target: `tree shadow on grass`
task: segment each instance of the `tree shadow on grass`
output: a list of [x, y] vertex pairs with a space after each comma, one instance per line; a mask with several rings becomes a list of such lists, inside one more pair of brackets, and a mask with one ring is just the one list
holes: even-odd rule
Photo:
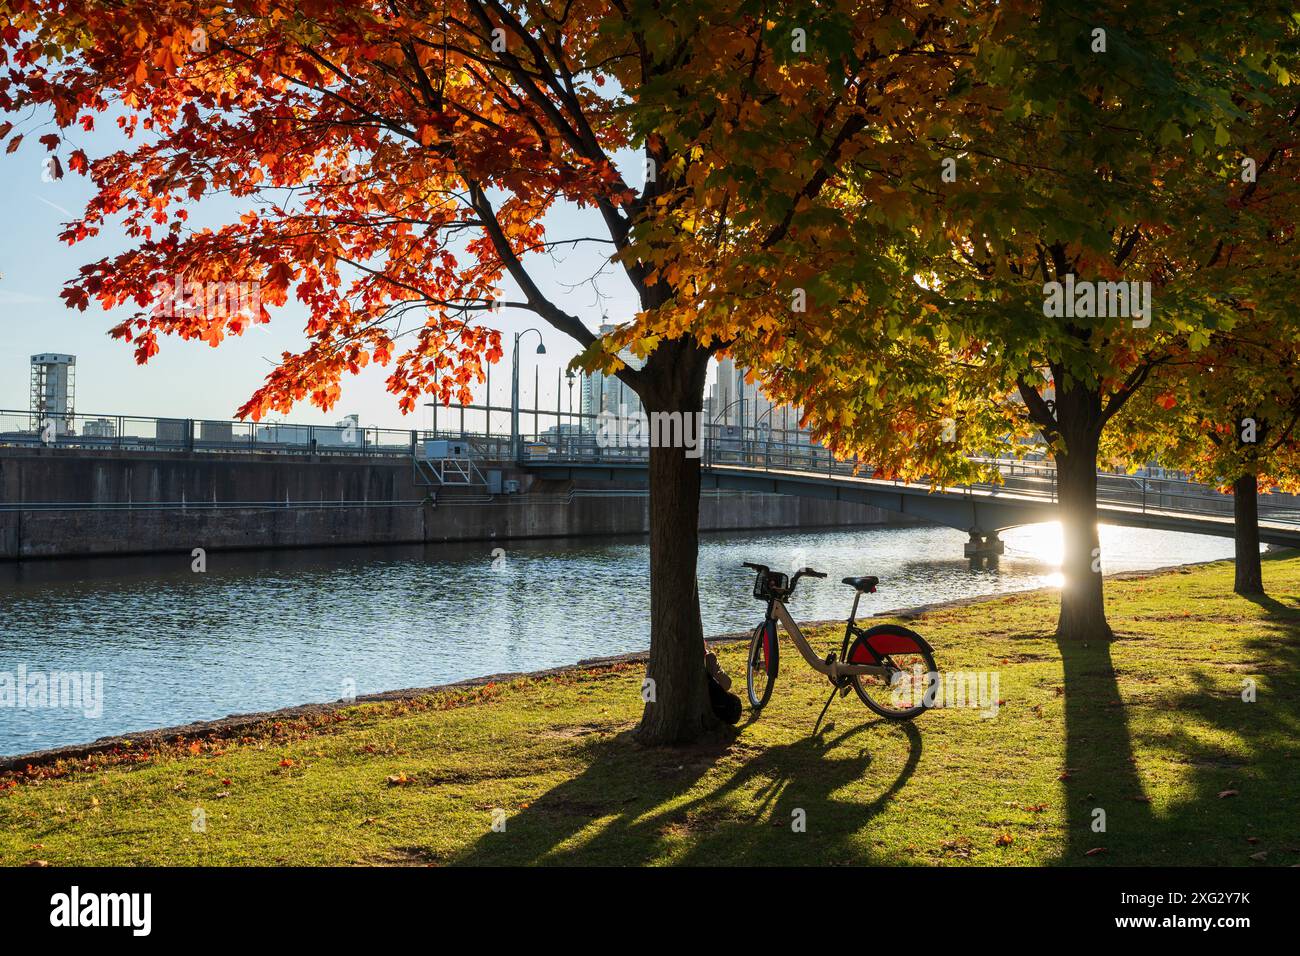
[[1283, 620], [1289, 619], [1300, 624], [1300, 598], [1292, 597], [1285, 599], [1290, 601], [1290, 604], [1268, 595], [1239, 595], [1244, 599], [1259, 606], [1264, 611]]
[[1127, 862], [1113, 854], [1111, 844], [1151, 830], [1151, 814], [1137, 767], [1134, 748], [1120, 692], [1109, 639], [1085, 642], [1058, 641], [1064, 676], [1065, 761], [1062, 776], [1066, 800], [1066, 838], [1064, 851], [1058, 863], [1077, 866], [1093, 857], [1109, 856], [1108, 862]]
[[[902, 769], [888, 781], [872, 781], [872, 759], [864, 733], [883, 724], [873, 720], [834, 735], [826, 732], [788, 744], [760, 748], [746, 743], [743, 737], [678, 749], [649, 749], [638, 746], [626, 735], [581, 745], [586, 770], [554, 787], [509, 819], [504, 833], [487, 833], [454, 862], [473, 865], [551, 863], [597, 865], [622, 865], [662, 862], [709, 865], [870, 862], [854, 838], [910, 779], [921, 757], [921, 736], [910, 723], [896, 729], [907, 737], [908, 754]], [[839, 790], [864, 783], [880, 790], [869, 802], [836, 799]], [[796, 810], [807, 827], [796, 831]]]
[[[1193, 680], [1195, 687], [1167, 705], [1188, 720], [1169, 734], [1143, 742], [1145, 746], [1164, 749], [1191, 769], [1176, 804], [1156, 822], [1145, 863], [1190, 863], [1202, 865], [1291, 865], [1300, 863], [1300, 743], [1300, 608], [1268, 597], [1250, 597], [1266, 614], [1242, 648], [1245, 654], [1225, 654], [1207, 634], [1205, 664]], [[1210, 672], [1223, 668], [1231, 678], [1214, 680]]]
[[[1159, 694], [1144, 699], [1139, 684], [1122, 704], [1110, 643], [1059, 644], [1065, 671], [1066, 790], [1068, 834], [1060, 865], [1250, 865], [1300, 862], [1300, 764], [1300, 609], [1294, 603], [1261, 596], [1248, 598], [1265, 612], [1242, 651], [1231, 651], [1208, 629], [1196, 646], [1201, 658], [1188, 663], [1194, 689], [1171, 697]], [[1153, 812], [1142, 776], [1161, 783], [1173, 786], [1167, 804]], [[1243, 701], [1242, 686], [1225, 687], [1220, 669], [1258, 683], [1256, 702]], [[1176, 716], [1171, 730], [1167, 721], [1131, 722], [1139, 708], [1158, 708]], [[1097, 807], [1106, 811], [1106, 831], [1100, 834], [1091, 829]], [[1138, 767], [1138, 746], [1151, 766]], [[1143, 675], [1124, 673], [1126, 683]], [[1088, 851], [1105, 848], [1089, 858]]]

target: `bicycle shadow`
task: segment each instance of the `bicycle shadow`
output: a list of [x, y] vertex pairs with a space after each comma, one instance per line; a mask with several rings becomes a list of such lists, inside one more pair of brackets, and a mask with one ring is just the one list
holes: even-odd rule
[[[698, 834], [689, 851], [675, 861], [679, 863], [708, 865], [724, 861], [741, 864], [765, 862], [823, 864], [871, 862], [862, 858], [863, 851], [849, 839], [863, 830], [913, 776], [922, 755], [922, 738], [914, 723], [897, 724], [876, 718], [831, 737], [835, 724], [825, 725], [817, 735], [790, 744], [771, 747], [743, 765], [723, 786], [686, 806], [687, 813], [724, 801], [731, 795], [753, 791], [759, 796], [758, 812], [730, 827], [715, 827], [709, 833]], [[863, 780], [874, 760], [858, 740], [856, 754], [849, 745], [852, 740], [872, 728], [893, 728], [908, 738], [907, 758], [897, 774], [871, 801], [836, 800], [835, 793]], [[770, 855], [778, 847], [781, 857], [773, 861]]]
[[[473, 865], [532, 864], [629, 865], [653, 861], [708, 865], [730, 864], [867, 862], [851, 840], [908, 783], [921, 758], [921, 736], [914, 726], [871, 720], [831, 737], [825, 732], [790, 743], [759, 748], [745, 743], [743, 737], [675, 750], [642, 749], [626, 735], [585, 745], [586, 770], [554, 787], [509, 819], [505, 833], [487, 833], [452, 863]], [[906, 735], [909, 746], [903, 768], [868, 802], [835, 799], [838, 790], [862, 783], [873, 762], [861, 734], [886, 724]], [[711, 771], [731, 772], [715, 786]]]

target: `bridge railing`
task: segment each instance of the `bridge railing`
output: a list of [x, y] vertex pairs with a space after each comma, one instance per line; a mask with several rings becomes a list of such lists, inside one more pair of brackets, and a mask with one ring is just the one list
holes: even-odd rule
[[[90, 414], [39, 417], [28, 411], [0, 410], [0, 446], [37, 446], [79, 449], [184, 452], [247, 452], [282, 455], [349, 455], [422, 457], [430, 439], [461, 439], [468, 443], [475, 460], [493, 462], [568, 462], [580, 464], [632, 464], [648, 460], [649, 431], [610, 429], [626, 419], [532, 408], [518, 409], [521, 428], [534, 427], [513, 441], [509, 433], [511, 410], [507, 405], [441, 406], [432, 418], [437, 429], [395, 429], [349, 424], [322, 425]], [[706, 421], [692, 436], [705, 467], [731, 466], [842, 477], [871, 476], [872, 468], [853, 460], [840, 461], [801, 430]], [[1097, 501], [1106, 506], [1224, 517], [1232, 516], [1233, 499], [1208, 485], [1145, 469], [1135, 474], [1098, 473]], [[980, 483], [944, 489], [951, 493], [1012, 495], [1055, 500], [1055, 469], [1050, 462], [1030, 455], [1024, 459], [975, 459], [999, 471], [1001, 483]], [[1259, 498], [1260, 520], [1285, 524], [1300, 524], [1300, 497], [1272, 493]]]
[[318, 425], [120, 415], [78, 414], [43, 418], [27, 412], [0, 410], [0, 446], [52, 447], [90, 450], [192, 452], [251, 452], [273, 454], [410, 455], [419, 433], [411, 430], [364, 427], [357, 424]]
[[[466, 439], [479, 457], [508, 460], [513, 457], [508, 429], [511, 416], [510, 407], [469, 405], [445, 407], [435, 419], [438, 428], [397, 429], [342, 422], [331, 425], [264, 421], [260, 422], [91, 413], [39, 415], [30, 411], [0, 409], [0, 446], [41, 447], [88, 450], [390, 456], [408, 457], [420, 453], [421, 443], [432, 438]], [[555, 423], [554, 430], [577, 429], [578, 416], [537, 409], [519, 409], [520, 417], [529, 424]]]
[[[820, 445], [727, 434], [718, 428], [706, 428], [697, 451], [705, 467], [739, 467], [775, 471], [789, 471], [833, 477], [871, 477], [873, 468], [853, 460], [839, 461]], [[1232, 517], [1235, 500], [1207, 484], [1161, 474], [1098, 472], [1097, 504], [1146, 512], [1172, 512], [1186, 515]], [[646, 444], [606, 444], [595, 434], [573, 435], [531, 435], [521, 438], [523, 463], [549, 462], [597, 465], [627, 465], [647, 462], [649, 450]], [[1050, 462], [1030, 459], [975, 459], [999, 472], [1001, 482], [979, 482], [940, 489], [950, 493], [1018, 496], [1056, 501], [1056, 470]], [[1261, 495], [1258, 514], [1263, 522], [1300, 525], [1300, 497], [1287, 494]], [[906, 482], [886, 479], [897, 487]], [[925, 481], [910, 483], [925, 486]]]

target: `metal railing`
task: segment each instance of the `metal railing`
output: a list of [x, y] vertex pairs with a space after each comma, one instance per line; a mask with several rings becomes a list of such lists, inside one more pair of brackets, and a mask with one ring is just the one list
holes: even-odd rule
[[[873, 467], [855, 460], [838, 460], [820, 445], [772, 440], [761, 434], [733, 436], [707, 427], [697, 450], [704, 467], [756, 469], [768, 473], [788, 472], [845, 479], [854, 478], [879, 485], [913, 489], [918, 493], [941, 491], [952, 494], [996, 496], [1056, 502], [1056, 468], [1043, 460], [978, 458], [972, 460], [997, 472], [1001, 480], [979, 481], [952, 487], [933, 486], [928, 482], [873, 478]], [[1219, 492], [1214, 486], [1171, 475], [1162, 469], [1142, 470], [1132, 474], [1098, 471], [1096, 503], [1104, 507], [1127, 509], [1142, 513], [1205, 517], [1232, 518], [1234, 497]], [[595, 434], [576, 436], [523, 436], [523, 464], [628, 465], [647, 461], [648, 446], [602, 445]], [[1300, 496], [1278, 493], [1259, 496], [1259, 517], [1262, 522], [1300, 526]]]
[[[621, 431], [627, 419], [532, 408], [519, 409], [520, 421], [532, 420], [534, 430], [515, 439], [509, 433], [509, 406], [470, 405], [439, 406], [436, 430], [365, 427], [352, 423], [324, 425], [83, 414], [41, 422], [29, 411], [0, 410], [0, 445], [67, 449], [294, 455], [362, 455], [426, 459], [427, 441], [458, 439], [468, 443], [471, 458], [479, 462], [552, 463], [610, 465], [645, 463], [651, 431]], [[876, 483], [929, 491], [929, 483], [870, 478], [873, 468], [855, 460], [839, 460], [800, 430], [705, 421], [694, 438], [695, 452], [705, 467], [733, 467], [870, 480]], [[1097, 502], [1103, 506], [1188, 515], [1232, 517], [1234, 499], [1209, 486], [1155, 469], [1143, 469], [1133, 474], [1098, 473]], [[1055, 501], [1055, 467], [1048, 461], [1028, 459], [973, 459], [997, 471], [1001, 480], [940, 489], [949, 493], [998, 495]], [[1300, 525], [1300, 497], [1282, 494], [1261, 495], [1259, 506], [1260, 521]]]

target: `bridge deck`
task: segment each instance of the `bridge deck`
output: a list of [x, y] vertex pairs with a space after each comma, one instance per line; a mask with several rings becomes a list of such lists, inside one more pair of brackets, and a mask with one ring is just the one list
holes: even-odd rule
[[[1053, 479], [1040, 468], [1036, 474], [1010, 477], [1008, 486], [980, 485], [933, 489], [926, 483], [893, 481], [840, 473], [826, 473], [736, 464], [706, 463], [703, 467], [703, 487], [807, 496], [862, 503], [965, 530], [978, 529], [985, 534], [1021, 525], [1058, 519]], [[1114, 479], [1109, 487], [1098, 487], [1099, 520], [1108, 524], [1233, 537], [1232, 497], [1206, 493], [1193, 495], [1151, 488], [1125, 476], [1104, 476]], [[530, 470], [553, 477], [642, 482], [648, 478], [645, 460], [583, 462], [554, 460], [524, 464]], [[1260, 541], [1285, 546], [1300, 546], [1300, 514], [1281, 507], [1272, 515], [1261, 502]], [[1125, 492], [1125, 481], [1134, 487]]]

